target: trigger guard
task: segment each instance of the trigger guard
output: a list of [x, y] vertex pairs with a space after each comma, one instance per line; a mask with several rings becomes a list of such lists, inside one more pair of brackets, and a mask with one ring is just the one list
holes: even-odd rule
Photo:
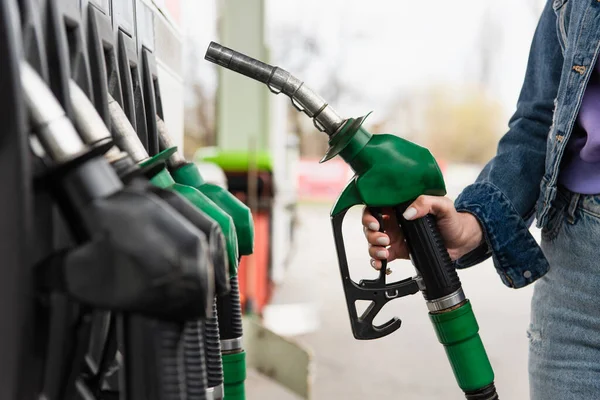
[[402, 323], [400, 319], [397, 317], [393, 317], [393, 318], [386, 322], [386, 323], [379, 325], [372, 325], [373, 330], [377, 331], [382, 333], [382, 337], [392, 333], [400, 328]]
[[[411, 278], [388, 284], [382, 283], [381, 279], [371, 280], [362, 280], [358, 283], [351, 279], [348, 266], [348, 262], [343, 238], [342, 223], [348, 209], [344, 209], [337, 214], [333, 213], [331, 219], [343, 288], [352, 331], [354, 338], [358, 340], [368, 340], [380, 338], [389, 335], [401, 327], [401, 320], [395, 317], [381, 325], [373, 326], [373, 321], [386, 303], [397, 298], [417, 293], [419, 289], [415, 280]], [[370, 301], [371, 305], [359, 316], [355, 305], [358, 300]]]
[[381, 338], [393, 333], [400, 328], [402, 323], [400, 319], [396, 317], [394, 317], [382, 325], [373, 325], [372, 318], [362, 321], [352, 322], [352, 330], [354, 338], [358, 340], [372, 340]]

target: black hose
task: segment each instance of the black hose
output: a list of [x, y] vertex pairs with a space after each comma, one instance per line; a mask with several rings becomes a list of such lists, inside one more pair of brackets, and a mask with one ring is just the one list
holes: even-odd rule
[[207, 377], [208, 387], [213, 388], [223, 384], [223, 371], [221, 355], [221, 350], [218, 319], [216, 297], [213, 306], [213, 316], [206, 319], [204, 324], [205, 328], [204, 333], [204, 343], [206, 354]]
[[243, 332], [242, 313], [241, 309], [239, 288], [237, 275], [230, 278], [231, 291], [226, 295], [217, 297], [217, 307], [219, 318], [219, 329], [220, 339], [223, 340], [237, 339], [243, 337]]
[[156, 323], [158, 338], [160, 344], [153, 349], [159, 354], [160, 373], [159, 378], [161, 382], [161, 400], [182, 400], [181, 391], [185, 384], [183, 381], [181, 359], [182, 348], [180, 324], [160, 321]]
[[187, 321], [184, 331], [184, 345], [183, 349], [184, 353], [183, 357], [185, 369], [186, 390], [187, 400], [206, 400], [207, 379], [204, 343], [203, 338], [204, 334], [203, 329], [203, 322], [198, 320]]

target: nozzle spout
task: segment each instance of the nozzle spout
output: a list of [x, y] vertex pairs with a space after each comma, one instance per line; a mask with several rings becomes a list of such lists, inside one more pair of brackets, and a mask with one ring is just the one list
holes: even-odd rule
[[20, 77], [25, 99], [31, 119], [33, 123], [38, 137], [49, 157], [55, 162], [61, 164], [74, 158], [85, 151], [86, 147], [82, 141], [62, 107], [45, 82], [27, 62], [22, 61], [20, 67]]
[[[168, 132], [165, 122], [157, 115], [156, 116], [157, 129], [158, 133], [159, 145], [161, 151], [175, 147], [176, 147], [174, 143]], [[167, 165], [171, 168], [175, 169], [186, 163], [185, 159], [179, 150], [175, 151], [167, 161]]]
[[215, 42], [211, 42], [205, 55], [205, 59], [216, 64], [266, 84], [273, 93], [277, 94], [282, 92], [290, 98], [295, 108], [312, 118], [317, 129], [331, 136], [343, 125], [344, 121], [324, 100], [301, 81], [283, 69], [262, 62], [231, 49], [220, 45]]
[[[72, 78], [69, 82], [69, 88], [74, 115], [74, 122], [82, 140], [87, 145], [94, 145], [99, 142], [111, 139], [111, 133], [87, 96]], [[112, 146], [105, 154], [105, 158], [112, 163], [127, 157], [127, 154], [123, 152], [116, 146]]]
[[129, 121], [125, 113], [116, 100], [109, 94], [108, 106], [112, 125], [113, 127], [113, 138], [118, 147], [128, 153], [137, 164], [148, 159], [149, 155], [141, 142], [135, 130]]

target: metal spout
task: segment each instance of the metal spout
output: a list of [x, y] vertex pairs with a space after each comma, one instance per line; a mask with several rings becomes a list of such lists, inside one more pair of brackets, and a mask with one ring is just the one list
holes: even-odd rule
[[[71, 79], [69, 83], [69, 88], [75, 119], [75, 125], [79, 132], [81, 139], [88, 145], [93, 145], [99, 142], [107, 139], [111, 139], [111, 133], [89, 99], [80, 87]], [[112, 163], [129, 156], [116, 147], [118, 146], [112, 146], [105, 155], [105, 158]]]
[[283, 93], [290, 98], [295, 108], [312, 118], [317, 129], [331, 136], [343, 125], [344, 121], [324, 100], [301, 81], [283, 69], [275, 67], [213, 42], [211, 42], [205, 55], [205, 59], [216, 64], [266, 84], [271, 91], [276, 94]]
[[[158, 133], [159, 145], [161, 151], [171, 148], [176, 147], [173, 142], [168, 132], [166, 125], [162, 119], [157, 115], [156, 116], [157, 129]], [[179, 150], [171, 155], [167, 161], [168, 168], [176, 168], [186, 163], [185, 159]]]
[[64, 110], [44, 81], [27, 62], [22, 61], [20, 67], [20, 77], [25, 99], [32, 122], [33, 121], [36, 134], [45, 152], [55, 162], [60, 164], [69, 161], [85, 151], [86, 147], [71, 122], [65, 114]]
[[127, 152], [136, 163], [139, 163], [148, 159], [149, 155], [140, 140], [135, 130], [128, 119], [126, 115], [116, 100], [109, 94], [108, 105], [113, 131], [113, 139], [119, 148]]

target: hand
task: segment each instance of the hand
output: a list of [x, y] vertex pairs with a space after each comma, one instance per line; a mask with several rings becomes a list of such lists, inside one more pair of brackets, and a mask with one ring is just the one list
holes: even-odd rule
[[[412, 220], [431, 214], [436, 216], [439, 230], [452, 260], [456, 260], [477, 247], [483, 241], [483, 231], [478, 221], [472, 214], [465, 212], [457, 212], [452, 201], [446, 197], [421, 195], [407, 209], [403, 215], [405, 219]], [[381, 269], [381, 259], [390, 262], [396, 259], [409, 259], [408, 248], [394, 212], [391, 208], [383, 208], [383, 221], [385, 233], [379, 232], [379, 223], [365, 206], [362, 219], [363, 229], [369, 245], [369, 253], [372, 259], [370, 264], [377, 270]]]

